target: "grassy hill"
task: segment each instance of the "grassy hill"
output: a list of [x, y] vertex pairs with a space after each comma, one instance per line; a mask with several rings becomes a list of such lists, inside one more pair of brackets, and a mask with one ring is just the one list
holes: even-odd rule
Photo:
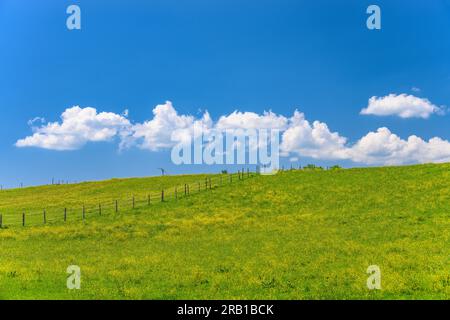
[[[84, 221], [58, 222], [28, 227], [14, 226], [0, 230], [0, 299], [28, 298], [101, 299], [328, 299], [411, 299], [450, 299], [449, 254], [450, 250], [450, 164], [373, 168], [326, 171], [288, 171], [272, 176], [259, 176], [197, 193], [174, 201], [124, 208], [117, 214], [92, 215]], [[204, 176], [187, 176], [110, 181], [90, 184], [41, 187], [0, 192], [0, 212], [27, 209], [40, 210], [43, 206], [60, 207], [88, 202], [94, 206], [102, 199], [107, 201], [124, 194], [139, 194], [143, 198], [149, 189], [158, 190], [174, 183], [203, 180]], [[66, 268], [70, 265], [79, 265], [82, 273], [81, 290], [66, 289]], [[382, 290], [368, 290], [366, 284], [368, 265], [378, 265], [381, 270]]]
[[161, 198], [161, 193], [164, 189], [166, 200], [175, 198], [175, 188], [181, 196], [184, 192], [184, 185], [188, 183], [192, 192], [205, 189], [205, 178], [210, 179], [218, 184], [220, 175], [180, 175], [178, 176], [169, 176], [144, 178], [114, 179], [106, 181], [90, 182], [75, 184], [53, 185], [5, 190], [0, 192], [0, 213], [3, 219], [3, 224], [8, 226], [15, 225], [22, 225], [22, 214], [26, 213], [26, 225], [42, 224], [43, 220], [43, 211], [46, 210], [46, 217], [48, 222], [64, 220], [64, 208], [67, 213], [67, 220], [80, 220], [84, 206], [85, 216], [96, 215], [101, 210], [103, 214], [115, 213], [117, 200], [119, 212], [133, 207], [133, 198], [135, 207], [147, 205], [150, 199], [151, 204], [159, 202]]

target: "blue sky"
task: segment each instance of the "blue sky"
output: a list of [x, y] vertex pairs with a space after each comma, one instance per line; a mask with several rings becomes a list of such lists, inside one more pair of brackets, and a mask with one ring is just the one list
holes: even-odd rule
[[[330, 130], [348, 139], [349, 146], [380, 127], [386, 127], [403, 140], [414, 134], [426, 141], [434, 136], [449, 141], [449, 114], [432, 114], [427, 118], [369, 115], [361, 115], [360, 110], [368, 106], [368, 98], [403, 94], [425, 99], [437, 107], [450, 106], [450, 0], [416, 1], [391, 0], [387, 1], [265, 1], [201, 0], [181, 1], [44, 1], [0, 0], [0, 148], [0, 184], [7, 187], [48, 183], [52, 178], [75, 181], [158, 174], [158, 167], [164, 167], [171, 173], [217, 171], [218, 167], [196, 166], [176, 166], [170, 162], [170, 150], [153, 151], [135, 147], [120, 151], [117, 141], [89, 142], [75, 150], [60, 151], [33, 147], [16, 147], [17, 141], [33, 134], [28, 121], [40, 116], [51, 122], [59, 121], [62, 113], [71, 106], [90, 107], [120, 115], [126, 109], [130, 110], [128, 117], [134, 124], [153, 119], [152, 109], [170, 99], [179, 114], [199, 116], [207, 109], [213, 120], [237, 110], [262, 114], [266, 109], [289, 118], [297, 108], [311, 123], [316, 120], [326, 123]], [[382, 30], [368, 30], [366, 26], [366, 8], [371, 4], [379, 4], [382, 14]], [[345, 166], [363, 166], [371, 163], [342, 159], [313, 158], [298, 156], [300, 164], [313, 163], [327, 165], [338, 163]], [[75, 3], [81, 7], [82, 30], [66, 29], [66, 7]], [[288, 157], [281, 160], [287, 166], [291, 165]]]

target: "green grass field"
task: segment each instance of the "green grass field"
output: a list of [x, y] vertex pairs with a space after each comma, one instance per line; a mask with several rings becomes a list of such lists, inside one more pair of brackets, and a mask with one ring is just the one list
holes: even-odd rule
[[176, 187], [180, 197], [184, 192], [184, 184], [188, 184], [193, 193], [199, 189], [205, 189], [204, 179], [208, 178], [217, 183], [220, 175], [180, 175], [175, 176], [123, 179], [113, 179], [113, 180], [66, 185], [51, 185], [21, 189], [13, 189], [0, 192], [0, 213], [3, 219], [3, 224], [8, 226], [15, 225], [22, 225], [22, 213], [26, 213], [26, 224], [31, 225], [41, 224], [43, 220], [43, 211], [46, 210], [46, 217], [49, 222], [64, 220], [64, 208], [67, 212], [67, 220], [81, 220], [84, 205], [86, 217], [99, 214], [99, 204], [103, 214], [110, 214], [115, 212], [116, 200], [118, 201], [118, 210], [123, 211], [133, 207], [133, 196], [136, 207], [148, 205], [150, 196], [150, 204], [161, 201], [161, 191], [165, 190], [165, 200], [174, 199]]
[[[0, 230], [0, 299], [319, 299], [450, 299], [450, 164], [320, 171], [286, 171], [273, 176], [257, 176], [166, 202], [121, 209], [120, 214], [106, 213], [101, 217], [93, 212], [84, 221], [52, 222], [45, 225], [26, 226], [14, 225]], [[64, 206], [95, 205], [123, 196], [127, 199], [135, 193], [144, 203], [147, 192], [187, 182], [201, 181], [205, 176], [172, 177], [120, 180], [75, 185], [38, 187], [0, 192], [0, 212], [11, 215], [22, 210], [39, 211], [44, 207], [57, 209]], [[68, 265], [80, 265], [82, 277], [80, 290], [68, 290], [66, 286]], [[381, 290], [367, 290], [368, 265], [378, 265], [381, 270]]]

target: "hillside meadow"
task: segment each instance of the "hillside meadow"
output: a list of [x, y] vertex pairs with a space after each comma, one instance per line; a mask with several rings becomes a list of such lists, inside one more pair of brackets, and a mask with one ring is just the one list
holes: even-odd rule
[[[192, 194], [176, 200], [124, 209], [117, 214], [92, 215], [83, 221], [54, 222], [32, 226], [13, 225], [0, 230], [0, 299], [450, 299], [449, 257], [450, 253], [450, 164], [331, 170], [303, 170], [285, 171], [273, 176], [256, 176]], [[44, 206], [65, 206], [88, 202], [94, 205], [101, 199], [108, 201], [123, 194], [139, 194], [142, 198], [153, 185], [155, 190], [187, 180], [184, 176], [108, 181], [90, 184], [40, 187], [0, 192], [0, 211], [27, 208], [40, 209]], [[68, 290], [66, 286], [67, 275], [66, 270], [70, 264], [81, 267], [81, 290]], [[376, 264], [381, 270], [381, 290], [369, 290], [366, 285], [367, 267]], [[206, 176], [189, 176], [192, 181], [203, 180]]]
[[8, 226], [15, 225], [23, 225], [22, 214], [26, 214], [26, 224], [30, 225], [43, 224], [43, 211], [45, 210], [47, 222], [64, 220], [65, 209], [67, 220], [81, 220], [83, 213], [83, 206], [86, 217], [100, 214], [110, 214], [116, 212], [116, 202], [119, 211], [130, 210], [133, 206], [137, 207], [160, 202], [162, 189], [164, 191], [166, 200], [173, 199], [175, 195], [175, 187], [180, 197], [184, 192], [184, 185], [189, 184], [192, 192], [205, 189], [205, 179], [212, 179], [217, 185], [220, 175], [186, 175], [122, 179], [115, 179], [104, 181], [87, 182], [76, 184], [59, 184], [25, 188], [4, 190], [0, 192], [0, 213], [3, 219], [3, 224]]

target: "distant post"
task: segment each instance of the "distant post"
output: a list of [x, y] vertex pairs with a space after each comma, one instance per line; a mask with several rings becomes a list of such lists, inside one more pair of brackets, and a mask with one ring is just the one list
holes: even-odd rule
[[26, 220], [25, 213], [26, 212], [23, 212], [22, 217], [22, 226], [25, 226], [26, 221], [24, 220]]
[[66, 222], [67, 218], [67, 210], [65, 207], [64, 212], [64, 222]]
[[115, 211], [117, 214], [118, 210], [118, 200], [115, 200]]
[[161, 202], [164, 202], [164, 190], [162, 190], [161, 193]]
[[2, 214], [0, 214], [0, 230], [3, 226], [3, 223]]

